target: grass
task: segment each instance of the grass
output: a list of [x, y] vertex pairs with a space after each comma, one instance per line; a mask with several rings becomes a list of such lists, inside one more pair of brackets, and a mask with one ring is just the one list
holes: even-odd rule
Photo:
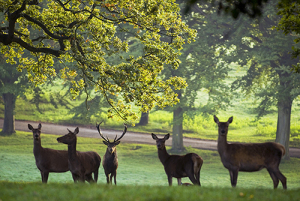
[[[41, 176], [35, 164], [35, 160], [32, 152], [33, 146], [32, 133], [26, 132], [18, 132], [10, 136], [0, 136], [0, 200], [97, 200], [158, 200], [273, 200], [299, 200], [300, 178], [299, 171], [300, 159], [295, 158], [281, 163], [280, 169], [287, 178], [287, 182], [288, 190], [283, 190], [280, 183], [278, 190], [273, 190], [273, 184], [269, 175], [266, 170], [252, 173], [239, 172], [237, 188], [231, 188], [228, 171], [222, 165], [218, 153], [215, 151], [201, 150], [187, 147], [187, 152], [194, 152], [200, 155], [204, 161], [201, 172], [201, 181], [202, 187], [193, 186], [189, 187], [181, 186], [177, 186], [177, 181], [173, 178], [173, 187], [168, 187], [167, 178], [164, 172], [163, 167], [158, 158], [156, 146], [150, 145], [131, 144], [121, 143], [117, 148], [119, 161], [119, 165], [117, 179], [118, 186], [107, 186], [103, 168], [100, 166], [98, 183], [93, 185], [85, 184], [74, 184], [70, 172], [64, 173], [50, 173], [47, 185], [41, 185]], [[77, 149], [81, 151], [96, 151], [102, 157], [107, 147], [98, 139], [86, 138], [78, 137], [78, 142]], [[66, 145], [57, 143], [55, 135], [42, 135], [42, 146], [57, 149], [67, 149]], [[190, 182], [186, 177], [182, 182]]]
[[[167, 179], [162, 166], [157, 156], [157, 150], [155, 146], [149, 145], [131, 144], [121, 143], [117, 148], [119, 159], [119, 164], [117, 180], [119, 185], [139, 185], [162, 186], [168, 186]], [[34, 157], [32, 152], [33, 146], [32, 134], [27, 132], [17, 132], [15, 135], [4, 137], [0, 136], [0, 158], [1, 162], [0, 169], [0, 181], [21, 182], [41, 182], [41, 177], [39, 172], [36, 167]], [[187, 147], [187, 152], [195, 152], [203, 158], [204, 162], [201, 172], [201, 184], [205, 187], [216, 187], [221, 188], [226, 187], [230, 187], [229, 175], [228, 170], [224, 168], [216, 151], [201, 150]], [[238, 186], [244, 188], [259, 188], [272, 189], [272, 181], [266, 170], [253, 173], [247, 173], [243, 172], [239, 173]], [[288, 178], [288, 189], [298, 188], [300, 183], [300, 176], [298, 173], [298, 168], [300, 165], [300, 159], [293, 158], [289, 161], [284, 161], [280, 166], [281, 171]], [[102, 157], [106, 150], [106, 146], [98, 139], [85, 138], [79, 137], [78, 142], [77, 149], [81, 151], [96, 151]], [[66, 145], [57, 143], [55, 135], [42, 135], [42, 146], [55, 149], [67, 149]], [[50, 173], [49, 179], [49, 183], [72, 183], [73, 181], [70, 172], [65, 173]], [[102, 166], [100, 167], [98, 184], [105, 184], [106, 180]], [[182, 182], [190, 182], [186, 177]], [[178, 182], [173, 178], [173, 185]]]
[[160, 201], [191, 200], [189, 201], [198, 200], [214, 201], [225, 200], [262, 200], [266, 201], [270, 200], [274, 201], [289, 200], [299, 200], [299, 194], [298, 189], [285, 191], [281, 190], [249, 189], [244, 189], [238, 188], [234, 189], [230, 188], [218, 188], [218, 189], [207, 187], [167, 187], [131, 186], [111, 186], [105, 185], [63, 184], [54, 184], [42, 185], [39, 183], [20, 183], [0, 182], [0, 200], [49, 200], [47, 201], [55, 200], [70, 200], [77, 201], [86, 200], [120, 200], [143, 201]]

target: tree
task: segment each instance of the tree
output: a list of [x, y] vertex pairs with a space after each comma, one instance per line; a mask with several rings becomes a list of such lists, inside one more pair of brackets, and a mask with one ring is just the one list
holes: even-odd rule
[[[283, 30], [283, 32], [287, 35], [292, 35], [296, 36], [295, 40], [294, 40], [296, 44], [299, 43], [300, 39], [300, 28], [299, 30], [300, 24], [300, 5], [299, 1], [291, 0], [281, 0], [278, 4], [278, 13], [281, 17], [281, 18], [277, 27], [279, 30]], [[292, 58], [296, 58], [300, 56], [300, 48], [295, 46], [292, 46]], [[300, 63], [296, 63], [298, 64], [293, 66], [294, 70], [298, 73], [300, 73]]]
[[[221, 46], [220, 36], [224, 30], [220, 29], [220, 25], [216, 22], [222, 20], [214, 9], [209, 8], [205, 5], [195, 5], [192, 10], [192, 14], [184, 17], [188, 25], [196, 30], [198, 34], [196, 40], [197, 42], [185, 46], [180, 57], [181, 63], [176, 71], [171, 68], [165, 68], [163, 72], [166, 77], [173, 76], [180, 76], [187, 82], [188, 86], [185, 89], [175, 90], [181, 102], [169, 109], [173, 112], [172, 146], [172, 150], [178, 152], [182, 151], [185, 149], [183, 145], [183, 123], [184, 119], [197, 113], [208, 114], [216, 113], [219, 110], [226, 109], [230, 101], [230, 89], [226, 83], [224, 82], [229, 70], [227, 63], [222, 62], [222, 53], [218, 51], [220, 44]], [[208, 95], [208, 99], [207, 103], [196, 107], [199, 90], [205, 90]]]
[[298, 62], [294, 59], [290, 59], [289, 51], [294, 42], [295, 36], [291, 35], [286, 36], [274, 28], [277, 24], [280, 18], [276, 14], [276, 8], [277, 2], [270, 2], [265, 8], [262, 18], [258, 21], [251, 21], [241, 18], [237, 24], [239, 26], [228, 26], [227, 29], [231, 33], [228, 37], [225, 44], [224, 49], [231, 50], [227, 57], [222, 58], [227, 62], [235, 62], [248, 69], [246, 75], [235, 81], [232, 85], [233, 90], [240, 88], [247, 94], [254, 94], [260, 103], [257, 109], [258, 117], [265, 115], [271, 110], [273, 106], [277, 107], [278, 111], [277, 129], [276, 136], [276, 141], [285, 146], [286, 150], [285, 158], [289, 159], [289, 147], [290, 125], [291, 109], [293, 100], [300, 94], [299, 86], [300, 76], [291, 72], [290, 68]]
[[217, 11], [219, 14], [223, 12], [228, 15], [232, 16], [235, 20], [236, 19], [241, 16], [241, 14], [245, 15], [251, 18], [260, 18], [263, 12], [263, 9], [268, 1], [269, 0], [217, 0], [219, 1], [211, 0], [185, 0], [186, 4], [185, 10], [185, 14], [192, 10], [192, 7], [197, 3], [201, 4], [202, 5], [211, 5], [211, 6], [216, 8], [215, 11]]
[[[135, 113], [130, 111], [130, 107], [127, 103], [133, 102], [145, 112], [153, 108], [155, 104], [160, 107], [177, 103], [178, 99], [171, 86], [177, 89], [185, 87], [185, 83], [180, 77], [171, 77], [164, 81], [158, 76], [166, 64], [171, 65], [175, 70], [179, 64], [178, 57], [184, 43], [192, 42], [196, 36], [196, 32], [188, 27], [181, 19], [178, 5], [172, 1], [158, 1], [150, 0], [141, 4], [140, 1], [127, 0], [119, 1], [105, 1], [91, 0], [73, 1], [49, 0], [40, 2], [36, 0], [13, 1], [9, 0], [0, 0], [0, 11], [5, 16], [5, 20], [1, 26], [0, 41], [2, 52], [12, 60], [16, 57], [17, 52], [21, 54], [26, 50], [31, 52], [34, 58], [23, 57], [19, 59], [20, 63], [18, 70], [27, 69], [28, 79], [36, 84], [44, 83], [48, 76], [55, 76], [57, 73], [53, 67], [56, 57], [62, 64], [75, 63], [77, 68], [71, 69], [68, 65], [60, 72], [62, 78], [71, 80], [72, 85], [71, 92], [75, 96], [87, 86], [94, 86], [96, 91], [102, 93], [112, 108], [108, 112], [109, 117], [117, 114], [125, 120], [136, 119]], [[127, 32], [123, 25], [128, 25], [134, 28], [135, 32], [129, 34], [143, 45], [143, 51], [137, 56], [131, 55], [125, 58], [120, 58], [119, 64], [112, 64], [107, 61], [110, 56], [121, 52], [128, 51], [128, 40], [121, 40], [115, 33], [122, 31]], [[108, 98], [108, 94], [118, 96], [118, 101], [114, 101]], [[161, 35], [169, 37], [168, 41], [161, 41]], [[79, 82], [73, 79], [77, 76], [81, 76]]]
[[23, 93], [24, 92], [28, 82], [25, 73], [18, 72], [16, 68], [18, 66], [16, 65], [12, 65], [8, 63], [5, 62], [5, 59], [3, 55], [1, 55], [0, 62], [0, 93], [3, 99], [5, 107], [4, 114], [4, 119], [3, 128], [1, 134], [2, 135], [10, 135], [14, 133], [15, 133], [14, 118], [15, 120], [15, 104], [17, 96]]

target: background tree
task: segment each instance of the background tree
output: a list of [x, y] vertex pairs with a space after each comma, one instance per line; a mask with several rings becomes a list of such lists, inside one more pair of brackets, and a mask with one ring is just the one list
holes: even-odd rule
[[[279, 8], [278, 15], [282, 17], [281, 18], [278, 25], [278, 29], [283, 31], [286, 35], [293, 35], [297, 38], [294, 39], [295, 44], [299, 43], [300, 39], [300, 28], [299, 30], [300, 24], [300, 5], [299, 1], [291, 0], [281, 0], [278, 4], [278, 10]], [[292, 45], [292, 58], [296, 58], [300, 56], [300, 48], [294, 45], [293, 47]], [[300, 65], [298, 61], [297, 65], [292, 66], [297, 73], [300, 73]]]
[[6, 63], [4, 55], [0, 55], [0, 93], [3, 99], [5, 107], [4, 112], [4, 119], [3, 128], [1, 134], [2, 135], [10, 135], [15, 132], [14, 120], [15, 118], [15, 104], [17, 96], [21, 94], [25, 91], [27, 84], [28, 86], [28, 81], [25, 73], [19, 72], [17, 70], [17, 65], [15, 64]]
[[291, 72], [290, 68], [298, 62], [290, 58], [289, 52], [294, 42], [295, 36], [290, 35], [286, 36], [281, 32], [274, 29], [280, 18], [276, 13], [276, 8], [277, 2], [269, 2], [265, 8], [264, 13], [259, 21], [255, 20], [251, 21], [248, 19], [240, 18], [235, 25], [227, 25], [227, 29], [230, 33], [225, 43], [224, 50], [230, 49], [228, 56], [223, 58], [225, 62], [235, 62], [247, 69], [247, 73], [241, 78], [235, 81], [232, 85], [233, 90], [240, 88], [247, 94], [254, 94], [258, 100], [259, 104], [257, 110], [258, 117], [265, 115], [275, 106], [278, 110], [278, 117], [277, 124], [276, 141], [285, 146], [286, 150], [285, 158], [289, 159], [289, 150], [290, 124], [292, 102], [299, 94], [299, 88], [300, 76]]
[[[183, 122], [186, 117], [192, 119], [194, 114], [201, 113], [205, 115], [212, 114], [216, 114], [218, 110], [225, 110], [230, 102], [230, 87], [224, 82], [229, 70], [227, 63], [222, 62], [222, 56], [218, 50], [220, 45], [222, 44], [220, 40], [220, 24], [216, 23], [216, 21], [221, 19], [218, 15], [215, 9], [210, 8], [206, 5], [194, 5], [190, 15], [185, 16], [185, 19], [190, 27], [198, 31], [196, 42], [185, 46], [180, 57], [181, 63], [178, 69], [174, 70], [171, 68], [165, 68], [163, 72], [166, 77], [173, 76], [180, 76], [185, 80], [188, 86], [184, 89], [177, 90], [178, 98], [180, 99], [180, 103], [167, 109], [173, 111], [172, 150], [174, 151], [179, 152], [184, 150], [183, 141]], [[208, 93], [207, 103], [203, 105], [198, 106], [197, 100], [200, 90], [204, 90]]]
[[[36, 84], [44, 83], [48, 75], [54, 77], [57, 73], [53, 67], [54, 63], [54, 58], [58, 58], [64, 64], [76, 62], [76, 70], [71, 69], [67, 66], [61, 71], [62, 77], [71, 79], [79, 75], [81, 79], [78, 81], [72, 80], [71, 93], [75, 96], [87, 86], [92, 86], [106, 98], [111, 107], [107, 116], [112, 116], [116, 113], [125, 120], [138, 118], [127, 103], [133, 102], [136, 106], [141, 107], [144, 112], [153, 108], [155, 104], [161, 107], [177, 103], [178, 99], [171, 86], [177, 89], [185, 87], [185, 83], [180, 77], [172, 77], [164, 81], [158, 76], [166, 64], [170, 65], [174, 68], [178, 67], [179, 61], [178, 56], [183, 44], [194, 40], [196, 32], [188, 27], [181, 19], [178, 5], [172, 1], [147, 1], [142, 4], [138, 1], [127, 0], [119, 1], [96, 1], [91, 0], [73, 1], [51, 0], [40, 2], [36, 0], [24, 1], [0, 0], [0, 11], [5, 16], [5, 20], [1, 26], [0, 41], [2, 53], [9, 52], [12, 59], [16, 56], [15, 50], [20, 54], [25, 49], [31, 52], [34, 58], [21, 57], [18, 69], [26, 69], [28, 73], [28, 78]], [[107, 57], [123, 51], [128, 51], [128, 40], [122, 40], [116, 36], [117, 27], [122, 27], [122, 24], [128, 24], [136, 30], [133, 37], [143, 45], [143, 49], [138, 56], [131, 55], [116, 64], [109, 63]], [[108, 94], [118, 96], [118, 101], [108, 100]], [[167, 36], [171, 39], [167, 42], [160, 39], [161, 35]]]

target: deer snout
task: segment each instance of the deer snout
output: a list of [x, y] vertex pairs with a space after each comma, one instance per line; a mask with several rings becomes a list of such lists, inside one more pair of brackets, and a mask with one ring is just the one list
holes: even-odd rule
[[111, 154], [115, 152], [116, 148], [117, 147], [108, 147], [108, 150]]
[[60, 144], [61, 143], [60, 138], [61, 137], [57, 138], [57, 140]]
[[225, 135], [226, 134], [226, 130], [225, 129], [221, 129], [220, 132], [221, 135]]

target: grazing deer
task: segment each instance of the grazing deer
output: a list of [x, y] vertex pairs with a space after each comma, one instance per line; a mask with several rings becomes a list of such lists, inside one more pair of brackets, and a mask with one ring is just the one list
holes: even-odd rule
[[104, 137], [102, 133], [101, 134], [100, 125], [102, 122], [97, 125], [96, 123], [96, 125], [97, 129], [100, 135], [103, 139], [103, 142], [106, 146], [107, 144], [107, 149], [105, 155], [104, 155], [102, 164], [104, 169], [107, 180], [107, 184], [111, 184], [112, 182], [112, 177], [114, 177], [114, 182], [116, 186], [116, 179], [118, 164], [117, 152], [116, 147], [120, 142], [121, 138], [124, 136], [127, 130], [127, 127], [125, 123], [124, 126], [124, 130], [121, 136], [117, 139], [117, 135], [115, 138], [113, 142], [110, 142], [108, 138], [108, 136], [106, 140]]
[[[98, 178], [98, 172], [101, 161], [101, 159], [99, 155], [95, 152], [91, 151], [87, 152], [84, 152], [76, 151], [77, 138], [76, 136], [79, 132], [79, 128], [77, 127], [74, 132], [73, 132], [68, 129], [69, 133], [61, 137], [57, 138], [57, 141], [61, 143], [68, 144], [68, 160], [67, 158], [69, 168], [72, 174], [74, 182], [81, 181], [79, 182], [84, 182], [85, 180], [89, 182], [97, 182]], [[94, 179], [93, 181], [92, 174], [93, 172], [94, 174]]]
[[158, 150], [158, 156], [160, 160], [163, 165], [168, 178], [168, 182], [170, 187], [172, 184], [172, 177], [173, 177], [177, 178], [178, 184], [179, 185], [181, 185], [181, 178], [184, 177], [189, 177], [189, 178], [193, 184], [197, 185], [201, 185], [200, 182], [200, 172], [203, 162], [202, 158], [198, 155], [194, 153], [189, 153], [185, 155], [182, 156], [178, 155], [169, 155], [166, 150], [165, 143], [165, 141], [169, 139], [170, 135], [170, 134], [165, 135], [164, 138], [158, 138], [155, 134], [151, 133], [152, 137], [155, 141], [156, 139], [156, 143]]
[[41, 145], [41, 139], [40, 137], [42, 124], [39, 124], [37, 129], [33, 129], [32, 125], [28, 124], [28, 128], [33, 132], [33, 138], [34, 146], [33, 151], [37, 167], [40, 171], [43, 183], [47, 183], [49, 174], [49, 172], [57, 172], [59, 173], [69, 171], [68, 164], [67, 159], [68, 161], [68, 155], [67, 151], [61, 150], [56, 150], [47, 148], [43, 148]]
[[280, 144], [274, 142], [258, 143], [249, 143], [245, 144], [235, 143], [228, 144], [227, 141], [228, 125], [233, 122], [233, 117], [230, 117], [227, 122], [219, 122], [219, 119], [214, 115], [214, 120], [218, 126], [218, 143], [217, 148], [222, 162], [224, 167], [228, 169], [230, 174], [231, 182], [232, 187], [235, 187], [237, 183], [238, 172], [241, 171], [249, 172], [258, 171], [264, 168], [266, 168], [270, 175], [273, 181], [274, 188], [277, 188], [280, 179], [284, 189], [287, 189], [286, 182], [286, 177], [280, 172], [279, 167], [280, 162], [282, 157], [285, 153], [285, 148]]

